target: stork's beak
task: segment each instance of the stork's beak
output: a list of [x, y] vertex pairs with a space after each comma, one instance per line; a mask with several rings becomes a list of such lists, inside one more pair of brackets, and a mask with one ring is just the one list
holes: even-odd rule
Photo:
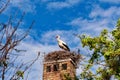
[[55, 37], [58, 38], [58, 36]]

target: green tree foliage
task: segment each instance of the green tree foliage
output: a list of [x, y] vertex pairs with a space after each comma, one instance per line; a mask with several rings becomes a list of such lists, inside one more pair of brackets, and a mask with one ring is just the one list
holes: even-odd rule
[[[81, 72], [81, 77], [82, 79], [93, 80], [93, 79], [98, 80], [109, 80], [113, 75], [114, 77], [115, 78], [120, 80], [120, 18], [117, 22], [116, 28], [110, 32], [107, 31], [109, 30], [104, 29], [99, 36], [95, 37], [92, 37], [84, 35], [80, 36], [80, 37], [82, 44], [83, 47], [89, 47], [89, 49], [93, 51], [93, 54], [90, 55], [92, 55], [89, 60], [87, 65], [85, 66], [83, 67], [85, 67], [82, 73]], [[91, 70], [92, 67], [98, 65], [97, 69], [93, 72]]]
[[76, 75], [73, 79], [70, 75], [66, 74], [64, 74], [64, 76], [65, 80], [79, 80], [77, 77]]

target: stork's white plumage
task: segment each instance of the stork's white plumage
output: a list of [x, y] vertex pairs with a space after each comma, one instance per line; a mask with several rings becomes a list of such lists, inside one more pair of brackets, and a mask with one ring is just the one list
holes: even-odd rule
[[58, 42], [59, 47], [67, 51], [71, 51], [70, 50], [66, 43], [65, 42], [61, 40], [59, 35], [57, 35], [56, 38]]

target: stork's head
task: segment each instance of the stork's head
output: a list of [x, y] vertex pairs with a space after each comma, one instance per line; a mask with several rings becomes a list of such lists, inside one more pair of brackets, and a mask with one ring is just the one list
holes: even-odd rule
[[58, 35], [56, 35], [57, 40], [59, 38], [61, 37]]

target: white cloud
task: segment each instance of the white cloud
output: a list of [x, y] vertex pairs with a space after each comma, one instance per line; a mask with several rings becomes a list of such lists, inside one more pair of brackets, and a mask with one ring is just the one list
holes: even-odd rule
[[110, 30], [112, 29], [108, 27], [108, 21], [106, 20], [101, 20], [103, 21], [97, 20], [90, 20], [79, 18], [77, 18], [73, 20], [70, 22], [66, 24], [69, 25], [70, 25], [74, 27], [78, 27], [78, 32], [80, 32], [84, 33], [97, 35], [98, 34], [105, 28], [106, 29]]
[[17, 9], [21, 11], [21, 12], [32, 13], [37, 13], [35, 12], [36, 6], [35, 5], [35, 1], [27, 0], [11, 0], [10, 3], [10, 4], [4, 13], [6, 13], [7, 14], [12, 12], [13, 11], [15, 10], [13, 9]]
[[120, 0], [99, 0], [102, 2], [114, 3], [119, 4], [120, 2]]
[[120, 8], [118, 7], [111, 7], [107, 9], [103, 9], [99, 6], [95, 6], [97, 5], [93, 6], [95, 7], [91, 12], [89, 15], [89, 18], [91, 19], [85, 19], [81, 17], [76, 18], [74, 19], [70, 22], [69, 22], [65, 24], [70, 25], [74, 27], [78, 27], [78, 31], [83, 32], [85, 32], [89, 34], [95, 35], [100, 33], [102, 31], [100, 30], [106, 29], [110, 30], [109, 31], [113, 29], [115, 25], [117, 20], [120, 16]]
[[94, 18], [98, 17], [98, 16], [102, 18], [112, 18], [117, 16], [118, 18], [120, 15], [120, 7], [111, 7], [107, 9], [103, 9], [99, 6], [95, 6], [97, 5], [93, 6], [95, 7], [90, 14], [89, 17]]
[[73, 6], [79, 3], [81, 0], [67, 0], [63, 1], [56, 1], [47, 3], [47, 8], [50, 9], [59, 9], [68, 8]]

